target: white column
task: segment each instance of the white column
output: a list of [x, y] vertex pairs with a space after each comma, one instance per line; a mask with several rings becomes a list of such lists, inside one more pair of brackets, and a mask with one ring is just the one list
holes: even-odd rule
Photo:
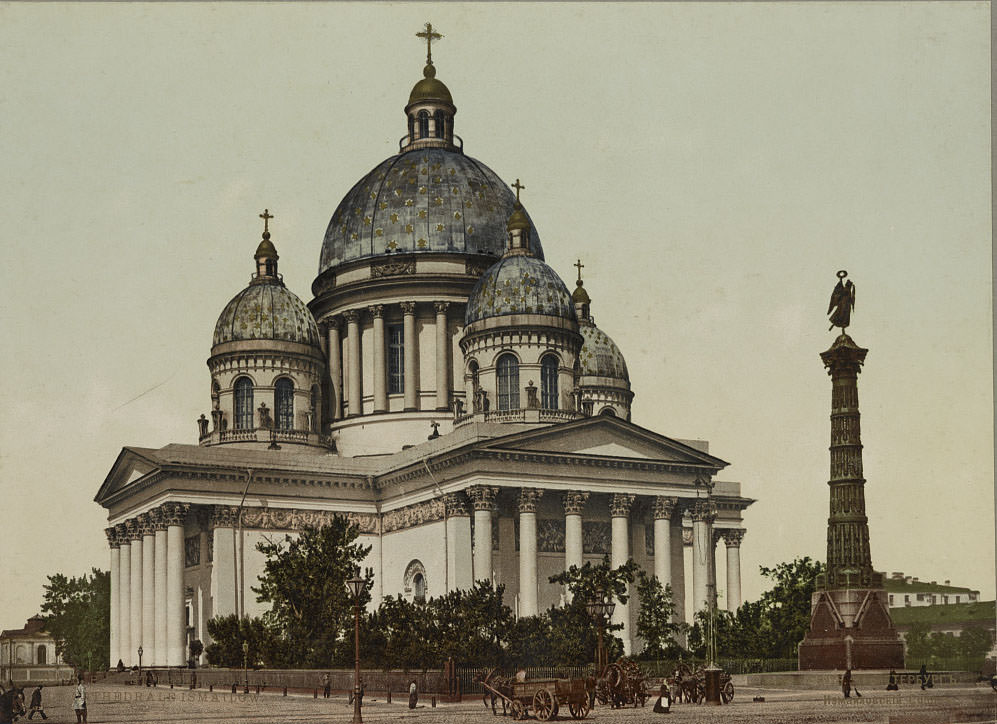
[[156, 601], [154, 612], [154, 635], [153, 658], [148, 662], [155, 666], [167, 666], [167, 610], [166, 606], [167, 586], [167, 529], [161, 515], [161, 510], [156, 509], [154, 519], [154, 589]]
[[233, 506], [214, 506], [211, 517], [211, 525], [213, 529], [213, 540], [211, 584], [212, 617], [226, 616], [237, 613], [236, 607], [235, 560], [236, 553], [234, 531], [237, 520], [237, 508]]
[[400, 306], [403, 312], [404, 358], [404, 407], [406, 411], [419, 409], [418, 390], [418, 375], [417, 371], [418, 339], [416, 331], [415, 316], [416, 302], [402, 302]]
[[387, 376], [385, 346], [386, 340], [383, 313], [384, 309], [383, 305], [374, 305], [369, 307], [373, 320], [373, 383], [374, 413], [387, 412], [388, 406], [386, 380]]
[[734, 613], [741, 606], [741, 589], [739, 548], [744, 535], [744, 530], [734, 529], [723, 530], [723, 536], [726, 544], [727, 578], [727, 610]]
[[167, 625], [167, 666], [181, 666], [185, 663], [186, 627], [184, 612], [184, 584], [183, 580], [184, 566], [183, 552], [184, 544], [184, 522], [189, 505], [181, 503], [165, 503], [161, 509], [167, 528], [167, 558], [166, 603]]
[[347, 310], [343, 315], [347, 322], [348, 356], [348, 410], [350, 416], [363, 415], [361, 372], [361, 356], [359, 318], [359, 310]]
[[471, 588], [473, 581], [471, 546], [470, 517], [464, 496], [460, 494], [446, 494], [443, 501], [446, 509], [447, 560], [448, 572], [447, 579], [450, 590], [465, 590]]
[[[630, 494], [613, 494], [610, 501], [611, 524], [611, 567], [616, 568], [625, 564], [629, 558], [629, 515], [635, 496]], [[619, 633], [623, 643], [624, 655], [629, 656], [632, 648], [629, 603], [624, 604], [617, 601], [611, 620], [614, 625], [622, 624], [623, 628]]]
[[104, 530], [110, 547], [110, 615], [109, 626], [110, 632], [109, 660], [111, 668], [115, 667], [120, 656], [119, 649], [119, 630], [120, 622], [118, 597], [120, 586], [120, 542], [117, 537], [115, 528], [111, 527]]
[[492, 548], [492, 519], [498, 488], [478, 485], [468, 488], [467, 492], [473, 504], [474, 527], [473, 577], [475, 581], [482, 580], [494, 582], [493, 573]]
[[696, 503], [691, 512], [693, 523], [693, 603], [694, 609], [692, 615], [708, 606], [709, 560], [710, 548], [712, 544], [712, 535], [710, 529], [710, 524], [715, 517], [712, 505], [704, 500]]
[[119, 586], [118, 597], [119, 619], [119, 657], [126, 667], [133, 665], [131, 650], [131, 617], [130, 613], [131, 591], [130, 583], [131, 579], [131, 544], [125, 524], [116, 525], [116, 531], [121, 541], [119, 548]]
[[663, 587], [672, 585], [672, 570], [671, 518], [677, 507], [677, 498], [659, 496], [655, 499], [653, 508], [654, 524], [654, 574]]
[[340, 321], [338, 317], [333, 317], [325, 320], [327, 335], [328, 369], [331, 386], [331, 417], [333, 421], [341, 419], [343, 415], [342, 362], [342, 350], [340, 338]]
[[156, 607], [155, 590], [155, 535], [153, 515], [156, 511], [139, 516], [143, 539], [142, 546], [142, 629], [143, 663], [147, 665], [152, 665], [156, 658], [155, 647], [155, 611]]
[[137, 663], [138, 659], [137, 649], [142, 645], [143, 588], [142, 579], [143, 568], [142, 553], [142, 536], [138, 520], [133, 519], [126, 522], [131, 540], [130, 563], [130, 643], [132, 660]]
[[436, 410], [448, 410], [450, 405], [450, 357], [447, 312], [450, 302], [435, 302], [434, 307], [436, 315], [435, 329], [436, 333]]
[[538, 502], [543, 493], [540, 489], [524, 488], [520, 490], [518, 505], [520, 525], [519, 578], [519, 616], [532, 616], [538, 614], [536, 510]]
[[[568, 570], [572, 565], [580, 568], [583, 564], [583, 551], [582, 514], [585, 504], [589, 497], [589, 493], [580, 491], [567, 491], [561, 496], [565, 515], [565, 550], [564, 569]], [[565, 597], [567, 601], [571, 601], [571, 591], [565, 586]]]

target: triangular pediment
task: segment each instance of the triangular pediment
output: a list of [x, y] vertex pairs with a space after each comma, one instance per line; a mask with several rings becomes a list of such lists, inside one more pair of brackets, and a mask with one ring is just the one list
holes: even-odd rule
[[661, 435], [619, 418], [600, 416], [509, 435], [495, 439], [484, 447], [488, 449], [615, 458], [707, 466], [719, 469], [726, 466], [726, 462], [682, 442]]
[[143, 478], [159, 469], [159, 463], [154, 456], [155, 451], [138, 448], [131, 448], [125, 447], [121, 452], [109, 472], [95, 497], [96, 502], [101, 503], [111, 495]]

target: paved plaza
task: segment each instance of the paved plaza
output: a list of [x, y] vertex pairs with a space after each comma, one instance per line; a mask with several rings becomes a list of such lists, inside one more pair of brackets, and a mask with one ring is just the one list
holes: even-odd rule
[[[845, 700], [839, 691], [813, 692], [767, 689], [738, 689], [734, 703], [720, 708], [683, 704], [673, 706], [671, 715], [652, 714], [653, 699], [642, 709], [613, 710], [598, 705], [586, 721], [620, 724], [649, 721], [698, 723], [753, 722], [760, 724], [794, 724], [798, 722], [874, 722], [886, 724], [954, 724], [958, 722], [997, 721], [997, 693], [982, 685], [920, 691], [916, 689], [894, 693], [866, 691], [862, 698]], [[284, 697], [277, 694], [246, 695], [217, 692], [160, 689], [150, 690], [126, 686], [97, 684], [89, 687], [89, 722], [155, 722], [159, 723], [210, 722], [214, 724], [235, 724], [242, 721], [278, 724], [305, 722], [350, 722], [353, 710], [343, 695], [326, 700], [301, 695]], [[386, 724], [404, 721], [410, 724], [450, 724], [454, 722], [487, 722], [512, 721], [492, 716], [479, 699], [432, 707], [427, 697], [416, 710], [409, 710], [403, 695], [389, 703], [378, 697], [365, 699], [363, 717], [366, 724]], [[45, 687], [45, 704], [50, 723], [74, 722], [70, 687]], [[751, 701], [753, 696], [765, 696], [765, 703]]]

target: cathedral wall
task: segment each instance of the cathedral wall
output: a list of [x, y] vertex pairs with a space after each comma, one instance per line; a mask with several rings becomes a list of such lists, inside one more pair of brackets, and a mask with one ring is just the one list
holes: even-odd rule
[[405, 573], [411, 563], [417, 559], [425, 569], [426, 592], [427, 598], [446, 594], [446, 564], [445, 527], [442, 520], [402, 530], [385, 533], [382, 540], [383, 595], [394, 597], [397, 593], [410, 600], [413, 593], [405, 591]]

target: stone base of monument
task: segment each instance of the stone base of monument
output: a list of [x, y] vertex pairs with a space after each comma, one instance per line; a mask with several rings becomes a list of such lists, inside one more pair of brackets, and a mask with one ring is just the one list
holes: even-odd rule
[[904, 645], [890, 618], [885, 590], [876, 588], [844, 588], [818, 591], [813, 594], [810, 628], [799, 646], [799, 670], [902, 669], [904, 665]]

